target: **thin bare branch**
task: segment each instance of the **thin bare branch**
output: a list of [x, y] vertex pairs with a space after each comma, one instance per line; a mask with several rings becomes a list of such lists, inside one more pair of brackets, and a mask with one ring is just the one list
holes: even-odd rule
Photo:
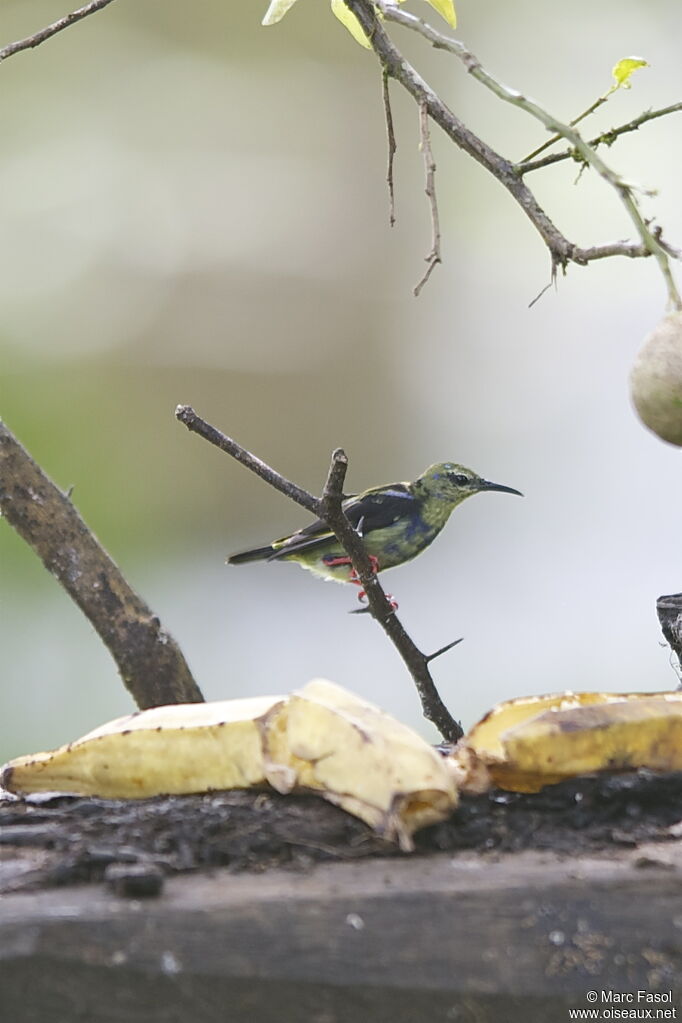
[[427, 268], [423, 276], [414, 289], [414, 296], [418, 297], [422, 289], [428, 280], [436, 265], [441, 264], [441, 239], [435, 179], [436, 165], [433, 156], [430, 139], [428, 110], [425, 103], [420, 103], [419, 110], [420, 140], [420, 146], [423, 156], [425, 172], [425, 192], [429, 201], [432, 227], [432, 244], [430, 252], [426, 258]]
[[149, 607], [130, 587], [119, 570], [84, 522], [69, 499], [42, 471], [5, 425], [0, 422], [0, 513], [33, 550], [90, 621], [114, 659], [123, 681], [140, 709], [174, 703], [203, 702], [203, 697], [179, 648]]
[[93, 1], [54, 22], [30, 36], [9, 44], [0, 49], [0, 62], [19, 52], [36, 47], [48, 39], [79, 21], [109, 5], [114, 0], [91, 0]]
[[319, 514], [318, 499], [281, 475], [236, 442], [198, 416], [192, 407], [187, 405], [178, 405], [175, 411], [175, 417], [191, 431], [198, 433], [201, 437], [230, 455], [273, 487], [315, 515]]
[[456, 722], [441, 699], [428, 668], [429, 660], [457, 644], [458, 640], [429, 657], [423, 654], [416, 646], [401, 624], [380, 583], [360, 536], [352, 526], [343, 510], [343, 486], [348, 463], [347, 455], [340, 449], [334, 450], [322, 498], [318, 499], [282, 476], [269, 466], [205, 421], [190, 406], [178, 405], [175, 416], [191, 430], [230, 455], [276, 489], [301, 505], [326, 522], [351, 560], [352, 566], [366, 594], [370, 611], [393, 643], [409, 671], [419, 694], [424, 716], [434, 724], [446, 740], [454, 743], [464, 734], [460, 724]]
[[[594, 150], [601, 145], [611, 146], [621, 135], [638, 130], [641, 126], [653, 120], [673, 113], [682, 111], [682, 101], [660, 109], [647, 111], [623, 125], [610, 129], [591, 139], [587, 144]], [[528, 158], [517, 165], [518, 172], [523, 175], [569, 159], [582, 161], [574, 148], [569, 148], [558, 153], [550, 154], [538, 160]]]
[[388, 151], [387, 160], [387, 183], [389, 195], [389, 221], [391, 228], [395, 223], [394, 162], [397, 147], [390, 99], [389, 78], [386, 72], [382, 72], [383, 99], [387, 136]]

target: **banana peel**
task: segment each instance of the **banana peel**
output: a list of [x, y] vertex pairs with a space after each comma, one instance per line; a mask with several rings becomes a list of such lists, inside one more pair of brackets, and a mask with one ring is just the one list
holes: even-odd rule
[[5, 765], [0, 776], [0, 782], [6, 790], [19, 794], [54, 791], [116, 799], [144, 798], [161, 794], [183, 794], [230, 788], [247, 788], [266, 783], [262, 751], [262, 729], [269, 712], [282, 701], [280, 696], [216, 702], [160, 706], [119, 718], [99, 727], [77, 740], [54, 751], [18, 757]]
[[517, 792], [536, 792], [544, 787], [585, 773], [642, 768], [663, 771], [682, 771], [682, 691], [655, 693], [565, 693], [516, 699], [499, 704], [474, 726], [460, 742], [451, 756], [461, 792], [480, 793], [494, 787]]
[[315, 680], [287, 697], [279, 696], [152, 708], [118, 719], [57, 750], [16, 758], [2, 768], [0, 784], [16, 794], [56, 791], [110, 798], [137, 798], [235, 788], [270, 786], [280, 792], [313, 791], [366, 822], [382, 836], [410, 850], [415, 830], [448, 817], [458, 800], [452, 765], [408, 727], [343, 688], [324, 680]]
[[[274, 711], [269, 723], [265, 748], [266, 772], [269, 783], [283, 793], [299, 787], [319, 792], [328, 800], [360, 818], [385, 837], [397, 839], [403, 847], [409, 846], [409, 836], [418, 829], [446, 818], [458, 803], [453, 774], [449, 762], [413, 731], [372, 704], [337, 686], [323, 680], [314, 680]], [[279, 765], [288, 765], [283, 772]]]
[[271, 787], [282, 793], [312, 791], [361, 819], [382, 836], [410, 850], [414, 831], [446, 818], [456, 808], [459, 792], [480, 793], [495, 787], [518, 792], [532, 792], [574, 776], [599, 771], [644, 768], [665, 771], [682, 770], [682, 692], [613, 694], [571, 692], [521, 698], [498, 704], [467, 733], [450, 756], [443, 757], [411, 729], [340, 686], [324, 680], [315, 680], [289, 695], [159, 707], [120, 718], [55, 751], [19, 757], [7, 763], [0, 773], [0, 785], [17, 794], [53, 791], [126, 799], [237, 788]]

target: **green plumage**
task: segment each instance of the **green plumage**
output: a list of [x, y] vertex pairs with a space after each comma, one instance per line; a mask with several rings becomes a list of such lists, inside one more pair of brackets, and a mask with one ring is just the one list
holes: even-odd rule
[[[521, 494], [517, 490], [487, 481], [469, 469], [455, 463], [439, 463], [431, 466], [413, 483], [399, 483], [377, 487], [347, 498], [343, 506], [347, 517], [363, 539], [368, 555], [375, 559], [377, 571], [389, 569], [412, 559], [429, 546], [444, 526], [455, 507], [474, 494], [487, 490]], [[354, 581], [350, 564], [329, 565], [330, 561], [346, 558], [345, 552], [323, 521], [317, 520], [308, 526], [280, 540], [231, 556], [227, 563], [238, 564], [260, 560], [277, 560], [296, 561], [303, 567], [327, 579], [344, 583]]]

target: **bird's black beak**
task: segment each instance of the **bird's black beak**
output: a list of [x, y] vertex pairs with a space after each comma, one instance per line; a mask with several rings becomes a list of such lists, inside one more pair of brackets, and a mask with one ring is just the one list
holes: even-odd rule
[[510, 487], [485, 480], [481, 480], [479, 488], [481, 490], [488, 490], [514, 494], [518, 496], [525, 496], [519, 491]]

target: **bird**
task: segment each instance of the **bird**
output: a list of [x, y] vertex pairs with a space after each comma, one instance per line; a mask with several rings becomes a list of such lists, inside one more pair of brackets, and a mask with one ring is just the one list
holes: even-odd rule
[[[362, 539], [374, 571], [381, 572], [409, 561], [424, 551], [442, 530], [454, 509], [465, 500], [477, 493], [495, 491], [523, 496], [519, 490], [489, 481], [458, 463], [442, 462], [431, 465], [413, 482], [402, 482], [375, 487], [344, 498], [342, 507], [350, 523]], [[319, 518], [306, 527], [273, 542], [231, 555], [227, 560], [231, 566], [260, 561], [293, 561], [326, 580], [361, 585], [347, 554], [325, 522]], [[360, 591], [359, 598], [364, 599], [364, 591]]]

